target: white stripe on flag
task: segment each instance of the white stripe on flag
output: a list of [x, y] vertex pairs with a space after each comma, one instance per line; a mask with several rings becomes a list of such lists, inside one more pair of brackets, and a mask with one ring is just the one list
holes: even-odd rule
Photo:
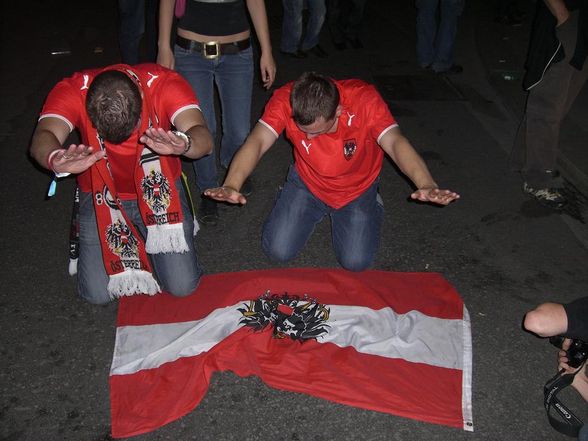
[[430, 317], [418, 311], [413, 310], [405, 314], [398, 314], [390, 308], [375, 310], [366, 307], [331, 305], [328, 323], [331, 327], [329, 333], [319, 338], [319, 342], [330, 342], [342, 347], [352, 346], [361, 353], [392, 358], [401, 358], [409, 362], [422, 363], [445, 368], [462, 369], [463, 363], [462, 329], [463, 325], [462, 320], [452, 320]]
[[472, 380], [473, 358], [473, 351], [471, 333], [471, 323], [469, 313], [464, 304], [463, 311], [463, 329], [462, 333], [463, 337], [463, 353], [464, 355], [462, 373], [462, 410], [464, 425], [464, 430], [469, 431], [473, 431], [473, 420], [472, 397]]
[[202, 320], [165, 324], [119, 327], [116, 334], [114, 354], [111, 369], [111, 375], [131, 374], [144, 369], [156, 368], [165, 363], [174, 361], [180, 358], [194, 356], [207, 351], [238, 329], [243, 326], [238, 322], [243, 315], [236, 309], [244, 304], [243, 303], [215, 310]]
[[[327, 323], [330, 327], [328, 334], [318, 339], [319, 343], [332, 343], [341, 347], [351, 346], [361, 353], [392, 358], [400, 358], [411, 362], [422, 363], [445, 368], [462, 369], [464, 362], [464, 347], [469, 331], [462, 320], [450, 320], [431, 317], [414, 310], [404, 314], [397, 314], [390, 308], [375, 310], [365, 307], [333, 305], [325, 305], [331, 310]], [[236, 309], [250, 302], [244, 301], [231, 306], [215, 310], [202, 320], [177, 323], [119, 327], [117, 330], [111, 375], [131, 374], [141, 370], [155, 368], [183, 357], [195, 356], [209, 350], [244, 325], [238, 324], [243, 315]]]

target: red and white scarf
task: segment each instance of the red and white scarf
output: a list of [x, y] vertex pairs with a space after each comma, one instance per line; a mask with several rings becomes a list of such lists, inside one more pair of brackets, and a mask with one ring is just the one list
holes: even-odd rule
[[[105, 269], [109, 276], [108, 291], [111, 298], [143, 293], [152, 295], [162, 290], [153, 276], [152, 269], [146, 254], [171, 253], [183, 253], [189, 250], [183, 231], [183, 215], [178, 191], [170, 170], [170, 163], [178, 159], [165, 156], [160, 156], [139, 142], [139, 136], [150, 126], [159, 122], [153, 112], [149, 89], [141, 87], [141, 82], [136, 73], [128, 70], [122, 70], [136, 82], [143, 92], [141, 126], [136, 135], [137, 139], [136, 164], [133, 173], [137, 197], [137, 202], [143, 221], [147, 228], [147, 235], [145, 243], [122, 208], [112, 176], [107, 157], [91, 166], [92, 192]], [[102, 150], [106, 148], [105, 142], [93, 127], [88, 127], [86, 135], [88, 140], [96, 139]]]

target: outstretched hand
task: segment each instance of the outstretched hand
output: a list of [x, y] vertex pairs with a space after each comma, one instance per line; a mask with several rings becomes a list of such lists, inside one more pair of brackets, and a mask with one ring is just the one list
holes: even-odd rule
[[411, 198], [423, 202], [430, 202], [442, 205], [447, 205], [453, 201], [459, 199], [460, 195], [456, 193], [449, 190], [444, 190], [436, 188], [425, 188], [417, 190], [411, 194]]
[[87, 146], [83, 144], [72, 144], [66, 149], [59, 149], [50, 162], [50, 166], [55, 173], [67, 173], [78, 174], [83, 172], [89, 168], [95, 163], [105, 157], [105, 152], [103, 151], [94, 152], [92, 146]]
[[184, 153], [187, 146], [184, 139], [176, 135], [170, 130], [166, 131], [161, 128], [148, 128], [138, 141], [145, 144], [155, 152], [161, 155], [181, 155]]
[[246, 204], [247, 200], [240, 192], [235, 189], [231, 187], [225, 186], [204, 190], [204, 195], [221, 202], [226, 202], [234, 204]]

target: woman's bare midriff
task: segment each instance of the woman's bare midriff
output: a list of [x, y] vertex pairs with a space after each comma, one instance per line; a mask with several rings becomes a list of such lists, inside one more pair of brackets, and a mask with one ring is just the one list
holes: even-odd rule
[[243, 40], [248, 39], [250, 35], [250, 31], [248, 30], [236, 34], [220, 36], [216, 36], [204, 35], [196, 33], [180, 28], [178, 28], [177, 33], [180, 36], [187, 39], [197, 41], [203, 43], [214, 41], [222, 44], [227, 43], [231, 43]]

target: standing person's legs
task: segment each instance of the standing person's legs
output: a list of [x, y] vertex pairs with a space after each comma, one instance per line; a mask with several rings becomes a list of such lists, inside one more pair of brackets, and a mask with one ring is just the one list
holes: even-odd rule
[[227, 169], [234, 155], [244, 142], [250, 132], [251, 120], [251, 107], [253, 80], [253, 57], [252, 48], [251, 47], [234, 55], [221, 56], [215, 77], [216, 84], [218, 88], [222, 111], [222, 136], [220, 154], [220, 165]]
[[351, 0], [352, 6], [351, 10], [347, 18], [346, 37], [352, 41], [359, 41], [359, 38], [362, 25], [364, 12], [365, 8], [366, 0]]
[[556, 168], [557, 157], [559, 150], [559, 136], [561, 123], [578, 94], [588, 78], [588, 69], [585, 65], [583, 70], [579, 71], [570, 65], [569, 61], [574, 51], [577, 32], [577, 25], [578, 13], [571, 13], [569, 20], [557, 27], [557, 33], [566, 53], [565, 59], [550, 66], [542, 80], [530, 91], [527, 102], [526, 112], [517, 137], [517, 144], [515, 148], [518, 152], [513, 154], [513, 159], [523, 158], [522, 170], [523, 178], [529, 187], [537, 189], [555, 187], [559, 186], [554, 180], [552, 171]]
[[378, 192], [379, 178], [369, 189], [356, 199], [343, 207], [331, 213], [333, 243], [337, 259], [343, 268], [353, 271], [362, 271], [369, 267], [373, 262], [380, 243], [380, 234], [383, 215], [383, 204]]
[[133, 65], [139, 63], [139, 50], [141, 39], [144, 33], [145, 27], [145, 0], [118, 0], [119, 20], [119, 43], [121, 54], [121, 59], [123, 63]]
[[416, 0], [417, 14], [416, 23], [417, 39], [417, 43], [416, 47], [418, 64], [422, 67], [427, 67], [431, 65], [435, 58], [435, 40], [437, 32], [437, 21], [436, 16], [439, 0]]
[[145, 33], [146, 61], [155, 63], [156, 61], [158, 49], [158, 27], [159, 5], [159, 0], [145, 0]]
[[545, 74], [543, 80], [531, 90], [527, 99], [526, 111], [521, 128], [522, 132], [517, 137], [521, 143], [524, 138], [522, 176], [527, 185], [533, 188], [547, 188], [554, 187], [553, 176], [553, 171], [556, 167], [556, 161], [559, 148], [559, 133], [565, 105], [567, 101], [567, 91], [573, 70], [565, 60], [551, 66]]
[[296, 53], [299, 48], [299, 45], [302, 32], [302, 14], [303, 0], [282, 0], [283, 10], [282, 32], [281, 47], [281, 51], [289, 53]]
[[317, 225], [327, 213], [328, 207], [313, 195], [299, 177], [294, 165], [291, 165], [286, 182], [278, 194], [275, 204], [262, 229], [262, 248], [266, 255], [272, 260], [280, 262], [285, 262], [294, 258], [304, 246]]
[[440, 19], [436, 41], [436, 54], [433, 63], [433, 71], [440, 72], [446, 71], [454, 65], [454, 50], [457, 31], [457, 22], [463, 11], [465, 0], [441, 0]]
[[[212, 137], [215, 141], [216, 131], [216, 120], [214, 106], [214, 78], [217, 60], [207, 60], [198, 53], [192, 53], [176, 45], [175, 48], [175, 54], [176, 70], [189, 82], [196, 94], [205, 120]], [[196, 176], [196, 183], [200, 192], [218, 186], [215, 150], [211, 154], [194, 161], [193, 164]]]
[[325, 0], [308, 0], [309, 18], [306, 28], [306, 34], [301, 46], [302, 51], [306, 51], [318, 45], [319, 44], [320, 34], [325, 19], [326, 11], [326, 7]]
[[328, 16], [327, 15], [328, 24], [333, 42], [336, 48], [341, 50], [345, 48], [345, 36], [344, 32], [345, 24], [345, 20], [343, 15], [342, 2], [344, 0], [329, 0], [327, 12]]

